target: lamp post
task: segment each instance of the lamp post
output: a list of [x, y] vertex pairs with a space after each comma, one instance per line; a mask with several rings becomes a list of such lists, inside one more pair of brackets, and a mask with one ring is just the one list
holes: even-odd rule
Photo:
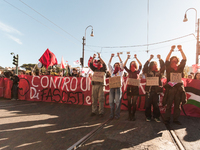
[[192, 9], [196, 11], [196, 15], [195, 26], [195, 32], [197, 32], [197, 38], [196, 36], [197, 41], [196, 46], [196, 63], [197, 65], [199, 61], [198, 57], [200, 54], [200, 50], [198, 49], [200, 49], [199, 34], [199, 27], [200, 19], [199, 17], [197, 22], [197, 10], [194, 8], [190, 8], [188, 9], [187, 9], [185, 13], [183, 22], [187, 22], [188, 21], [187, 16], [187, 14], [186, 14], [188, 10]]
[[82, 45], [83, 44], [82, 58], [81, 62], [82, 66], [83, 68], [84, 66], [84, 48], [86, 37], [86, 32], [87, 28], [91, 27], [92, 28], [90, 36], [93, 37], [94, 36], [93, 31], [93, 27], [90, 25], [86, 27], [85, 32], [85, 37], [84, 35], [82, 39], [83, 41]]

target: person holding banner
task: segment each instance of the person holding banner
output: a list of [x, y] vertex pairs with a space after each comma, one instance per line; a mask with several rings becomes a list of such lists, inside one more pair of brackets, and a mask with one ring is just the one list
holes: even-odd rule
[[[140, 80], [138, 78], [140, 72], [142, 68], [142, 64], [141, 63], [138, 59], [136, 53], [134, 56], [135, 60], [136, 59], [139, 64], [139, 68], [138, 70], [138, 66], [136, 62], [136, 61], [131, 61], [129, 69], [126, 66], [126, 64], [131, 55], [127, 55], [127, 57], [126, 61], [125, 61], [123, 66], [124, 68], [128, 73], [128, 80], [127, 78], [128, 82], [127, 91], [128, 107], [128, 113], [129, 115], [128, 120], [133, 121], [135, 121], [136, 104], [138, 98], [139, 92], [139, 86]], [[131, 109], [133, 106], [133, 111], [131, 114]]]
[[160, 66], [160, 70], [158, 70], [157, 62], [155, 61], [151, 61], [151, 59], [155, 56], [151, 54], [149, 59], [145, 64], [143, 70], [144, 75], [145, 73], [146, 79], [146, 84], [145, 89], [146, 93], [145, 106], [145, 112], [146, 120], [147, 122], [151, 121], [151, 116], [152, 118], [151, 111], [151, 107], [153, 104], [153, 117], [156, 122], [160, 122], [160, 112], [158, 104], [159, 102], [159, 95], [162, 91], [162, 84], [161, 80], [163, 73], [164, 75], [165, 68], [164, 61], [162, 60], [160, 55], [157, 55], [158, 60], [159, 58]]
[[[109, 97], [109, 104], [111, 109], [110, 118], [111, 119], [113, 119], [114, 117], [114, 110], [115, 110], [115, 119], [117, 119], [117, 121], [120, 117], [121, 104], [122, 90], [121, 88], [122, 84], [122, 79], [124, 71], [123, 67], [123, 63], [120, 57], [120, 53], [117, 53], [117, 55], [119, 59], [120, 63], [118, 62], [117, 61], [114, 65], [114, 68], [112, 68], [111, 63], [112, 59], [114, 56], [114, 54], [111, 54], [111, 57], [108, 64], [110, 75], [111, 73], [111, 78], [109, 78], [109, 86], [110, 90]], [[116, 104], [116, 108], [115, 109], [115, 104]], [[114, 105], [114, 101], [115, 99], [115, 103]]]
[[175, 45], [173, 45], [169, 53], [166, 58], [166, 63], [165, 61], [166, 69], [167, 83], [164, 87], [166, 90], [164, 95], [162, 104], [163, 104], [164, 107], [167, 103], [167, 106], [165, 114], [165, 124], [170, 124], [171, 108], [174, 101], [174, 108], [173, 119], [173, 123], [175, 123], [179, 125], [181, 125], [181, 124], [178, 120], [181, 110], [181, 104], [185, 104], [186, 102], [186, 95], [183, 83], [181, 79], [184, 77], [183, 71], [186, 63], [186, 57], [182, 49], [182, 47], [183, 46], [179, 45], [177, 47], [181, 54], [183, 59], [181, 61], [179, 65], [179, 58], [175, 56], [170, 57], [175, 48]]
[[97, 109], [98, 99], [99, 101], [99, 117], [103, 117], [104, 113], [104, 96], [105, 80], [105, 76], [107, 69], [105, 62], [102, 59], [100, 55], [100, 53], [98, 53], [98, 56], [99, 60], [97, 62], [97, 66], [96, 68], [93, 64], [93, 62], [96, 56], [96, 54], [94, 54], [92, 60], [90, 62], [90, 68], [94, 73], [92, 79], [92, 111], [91, 116], [93, 116], [97, 115], [98, 110]]

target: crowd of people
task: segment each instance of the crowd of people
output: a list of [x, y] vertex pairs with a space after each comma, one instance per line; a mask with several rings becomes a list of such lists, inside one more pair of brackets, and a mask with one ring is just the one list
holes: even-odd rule
[[[104, 101], [103, 92], [105, 84], [105, 78], [110, 76], [109, 81], [110, 90], [109, 95], [110, 115], [110, 119], [120, 119], [120, 112], [122, 92], [121, 88], [122, 84], [120, 84], [124, 75], [124, 70], [126, 70], [128, 79], [127, 93], [128, 105], [128, 120], [135, 121], [136, 104], [139, 93], [138, 80], [139, 78], [143, 78], [143, 74], [146, 79], [146, 84], [145, 89], [146, 93], [145, 104], [145, 111], [146, 121], [149, 122], [153, 119], [157, 122], [160, 122], [159, 98], [159, 93], [163, 92], [163, 88], [161, 80], [164, 76], [167, 80], [167, 82], [164, 87], [166, 91], [165, 91], [163, 100], [162, 104], [163, 106], [167, 105], [166, 110], [164, 117], [164, 124], [170, 124], [170, 121], [172, 105], [174, 103], [173, 123], [181, 125], [178, 119], [180, 115], [181, 109], [181, 105], [185, 104], [187, 100], [186, 98], [186, 94], [183, 83], [181, 80], [184, 76], [184, 70], [186, 62], [186, 57], [182, 49], [181, 45], [177, 46], [178, 49], [181, 54], [182, 58], [181, 62], [179, 64], [179, 58], [171, 55], [174, 50], [176, 46], [173, 44], [169, 53], [166, 58], [165, 62], [162, 60], [160, 55], [157, 55], [160, 65], [160, 70], [156, 61], [152, 61], [153, 55], [150, 55], [150, 57], [144, 65], [142, 70], [142, 65], [138, 58], [136, 54], [134, 55], [135, 61], [130, 62], [129, 68], [126, 67], [126, 64], [131, 55], [129, 53], [125, 62], [123, 63], [119, 53], [117, 53], [118, 59], [119, 57], [119, 62], [115, 62], [113, 66], [111, 64], [114, 54], [111, 54], [111, 57], [108, 63], [108, 72], [105, 63], [101, 58], [100, 54], [98, 53], [99, 62], [95, 67], [93, 61], [97, 55], [95, 53], [90, 63], [90, 67], [95, 73], [94, 75], [95, 77], [92, 83], [92, 111], [91, 116], [99, 115], [101, 118], [103, 115], [103, 109]], [[200, 73], [196, 73], [195, 75], [189, 75], [188, 78], [199, 80]], [[101, 72], [103, 72], [103, 80], [95, 79], [100, 76]], [[99, 111], [97, 108], [97, 104], [99, 100]], [[115, 79], [115, 86], [112, 85]], [[166, 76], [163, 75], [166, 70]], [[139, 75], [141, 71], [142, 71], [142, 75]], [[151, 109], [153, 105], [153, 113]]]
[[[177, 76], [180, 75], [182, 79], [184, 76], [184, 69], [186, 62], [186, 57], [182, 49], [182, 45], [178, 45], [177, 47], [182, 57], [181, 62], [178, 57], [174, 56], [171, 57], [171, 55], [174, 50], [176, 46], [172, 45], [171, 49], [164, 62], [159, 54], [157, 55], [160, 65], [159, 69], [157, 62], [151, 60], [155, 57], [152, 54], [143, 67], [136, 54], [135, 53], [134, 58], [135, 59], [130, 62], [129, 67], [125, 67], [131, 55], [127, 53], [127, 58], [124, 63], [121, 58], [119, 53], [117, 53], [117, 57], [119, 58], [119, 62], [115, 62], [112, 67], [111, 63], [114, 56], [112, 53], [109, 61], [107, 65], [106, 64], [101, 57], [100, 53], [98, 53], [98, 59], [95, 53], [89, 63], [89, 66], [93, 73], [88, 73], [87, 77], [91, 77], [92, 81], [92, 109], [91, 116], [95, 116], [104, 117], [104, 105], [105, 97], [104, 99], [105, 79], [109, 77], [109, 82], [110, 90], [109, 95], [110, 115], [110, 119], [119, 119], [120, 117], [121, 104], [122, 90], [121, 88], [122, 84], [122, 77], [127, 77], [128, 81], [127, 89], [128, 109], [128, 120], [135, 121], [136, 105], [139, 94], [139, 88], [138, 81], [142, 78], [146, 78], [146, 83], [145, 90], [146, 94], [145, 103], [145, 111], [146, 121], [149, 122], [153, 119], [157, 122], [160, 122], [160, 112], [158, 104], [159, 102], [159, 95], [163, 90], [165, 88], [164, 98], [162, 104], [163, 106], [167, 105], [166, 110], [165, 116], [164, 120], [166, 124], [170, 123], [172, 105], [174, 102], [173, 122], [177, 124], [181, 124], [178, 119], [180, 115], [181, 110], [180, 106], [186, 104], [186, 93], [184, 87], [183, 82], [175, 81], [171, 80], [173, 75]], [[66, 69], [56, 73], [49, 70], [42, 74], [38, 69], [33, 72], [20, 71], [19, 75], [29, 75], [33, 76], [46, 75], [52, 75], [70, 77], [83, 77], [81, 71], [76, 68], [71, 68], [66, 65]], [[12, 98], [17, 99], [17, 93], [18, 87], [19, 77], [11, 71], [6, 71], [1, 73], [0, 77], [10, 78], [13, 82], [12, 93]], [[200, 72], [195, 73], [195, 74], [191, 72], [187, 77], [190, 79], [195, 79], [200, 80]], [[167, 79], [167, 84], [163, 87], [161, 81], [162, 77]], [[153, 105], [153, 113], [151, 109]], [[116, 82], [114, 85], [114, 81]]]

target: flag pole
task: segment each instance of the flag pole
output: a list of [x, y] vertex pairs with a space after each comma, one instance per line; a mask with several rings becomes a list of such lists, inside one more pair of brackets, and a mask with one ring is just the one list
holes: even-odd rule
[[31, 72], [32, 72], [33, 75], [33, 70], [34, 70], [39, 61], [37, 61], [37, 62]]

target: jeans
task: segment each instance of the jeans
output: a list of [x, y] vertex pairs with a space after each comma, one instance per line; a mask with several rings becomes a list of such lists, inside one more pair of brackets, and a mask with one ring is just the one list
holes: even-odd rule
[[147, 118], [151, 118], [151, 105], [153, 105], [153, 118], [159, 118], [160, 116], [160, 110], [158, 105], [159, 101], [159, 94], [158, 94], [154, 91], [153, 91], [149, 93], [149, 96], [147, 93], [145, 103], [146, 108], [145, 111], [145, 115]]
[[[110, 118], [111, 117], [115, 116], [114, 115], [114, 109], [115, 111], [115, 115], [118, 119], [120, 116], [121, 102], [122, 92], [121, 88], [112, 88], [110, 89], [109, 98], [109, 103], [111, 110]], [[114, 105], [114, 101], [116, 103]], [[116, 104], [116, 107], [115, 109], [115, 105]]]

